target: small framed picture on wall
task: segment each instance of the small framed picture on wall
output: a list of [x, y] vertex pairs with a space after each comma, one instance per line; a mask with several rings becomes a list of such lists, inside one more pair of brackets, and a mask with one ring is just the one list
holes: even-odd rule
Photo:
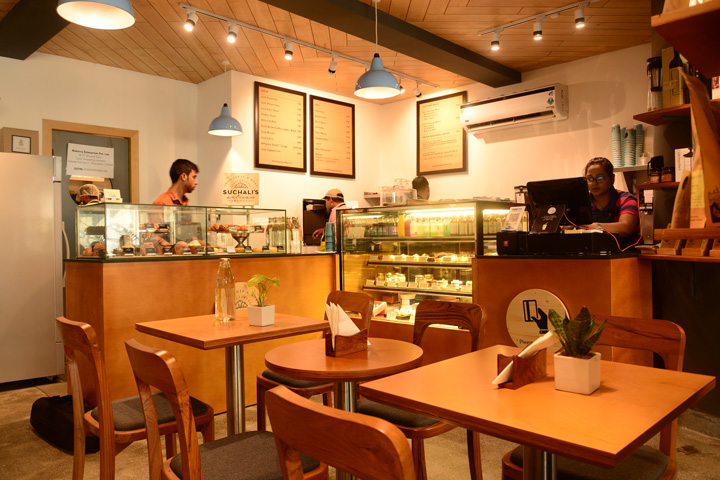
[[29, 130], [7, 127], [0, 128], [0, 151], [11, 153], [32, 154], [34, 155], [39, 154], [39, 148], [38, 132], [33, 130]]
[[13, 153], [21, 153], [30, 154], [31, 150], [31, 137], [18, 135], [12, 135], [12, 147], [11, 149]]

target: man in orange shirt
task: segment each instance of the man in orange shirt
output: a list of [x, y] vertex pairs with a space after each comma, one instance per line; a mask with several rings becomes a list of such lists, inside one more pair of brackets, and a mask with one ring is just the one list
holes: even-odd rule
[[198, 183], [197, 176], [199, 169], [195, 163], [185, 159], [177, 159], [172, 165], [170, 169], [170, 175], [172, 183], [171, 187], [153, 201], [153, 204], [170, 205], [189, 205], [189, 200], [186, 194], [191, 193], [196, 187]]

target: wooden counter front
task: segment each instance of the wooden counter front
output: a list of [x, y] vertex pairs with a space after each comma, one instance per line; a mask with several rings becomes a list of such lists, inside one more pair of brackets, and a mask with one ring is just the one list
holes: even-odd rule
[[485, 308], [488, 315], [487, 329], [481, 348], [497, 344], [514, 345], [506, 326], [507, 309], [512, 299], [521, 292], [530, 289], [544, 289], [554, 294], [563, 302], [571, 315], [576, 315], [583, 306], [587, 306], [591, 313], [652, 318], [652, 283], [650, 262], [641, 262], [634, 256], [612, 257], [552, 257], [536, 256], [532, 257], [496, 256], [476, 258], [473, 262], [473, 301]]
[[[176, 357], [185, 375], [192, 395], [212, 405], [216, 412], [225, 412], [225, 353], [223, 349], [204, 351], [135, 331], [135, 323], [214, 313], [214, 282], [219, 263], [217, 258], [135, 262], [110, 262], [75, 260], [66, 261], [66, 318], [89, 323], [95, 328], [104, 353], [111, 398], [116, 399], [138, 394], [123, 342], [132, 337], [149, 346], [165, 349]], [[329, 292], [337, 288], [337, 255], [297, 255], [257, 258], [253, 257], [231, 258], [230, 263], [237, 282], [246, 281], [255, 273], [280, 277], [280, 287], [271, 289], [267, 303], [275, 304], [277, 312], [322, 319], [324, 312], [324, 303]], [[246, 406], [256, 403], [256, 375], [264, 370], [264, 353], [276, 346], [297, 341], [321, 337], [320, 332], [250, 344], [245, 347]]]

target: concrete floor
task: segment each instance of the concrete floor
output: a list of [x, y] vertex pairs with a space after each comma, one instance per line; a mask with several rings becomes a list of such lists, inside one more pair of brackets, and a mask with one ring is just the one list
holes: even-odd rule
[[[61, 383], [34, 385], [28, 382], [0, 385], [0, 478], [19, 480], [40, 479], [70, 479], [72, 472], [72, 455], [55, 448], [45, 442], [33, 430], [29, 421], [31, 406], [36, 399], [42, 396], [65, 395], [66, 385]], [[720, 439], [680, 427], [677, 444], [678, 480], [703, 480], [720, 479]], [[429, 480], [450, 480], [468, 478], [469, 472], [464, 430], [456, 429], [448, 433], [426, 441], [426, 455]], [[116, 459], [116, 480], [133, 480], [148, 477], [146, 442], [136, 442], [118, 455]], [[482, 435], [482, 452], [483, 474], [485, 479], [500, 479], [501, 456], [514, 447], [512, 443]], [[99, 478], [99, 453], [86, 456], [85, 479]], [[225, 436], [225, 414], [216, 415], [216, 432], [218, 437]], [[256, 423], [256, 407], [248, 407], [247, 412], [249, 430], [254, 430]]]

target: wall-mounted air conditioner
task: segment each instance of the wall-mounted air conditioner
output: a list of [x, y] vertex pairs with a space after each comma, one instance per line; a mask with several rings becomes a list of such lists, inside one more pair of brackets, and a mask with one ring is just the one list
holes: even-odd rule
[[568, 115], [568, 101], [567, 86], [559, 84], [501, 96], [485, 100], [469, 102], [461, 106], [460, 119], [465, 130], [478, 136], [484, 130], [510, 127], [542, 122], [567, 119]]

